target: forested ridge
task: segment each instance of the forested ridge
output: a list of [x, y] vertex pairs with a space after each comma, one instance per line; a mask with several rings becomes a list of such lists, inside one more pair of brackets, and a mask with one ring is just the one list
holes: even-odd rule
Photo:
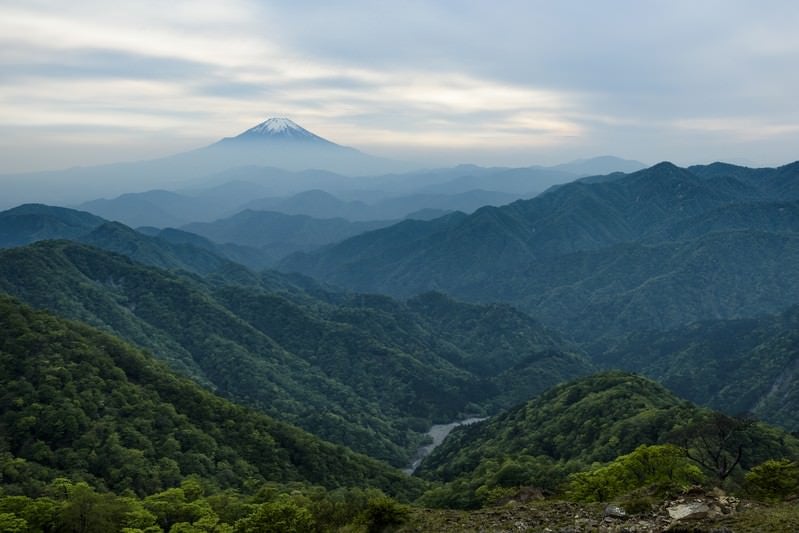
[[[478, 506], [525, 486], [544, 487], [554, 492], [570, 490], [569, 481], [581, 472], [589, 471], [642, 447], [672, 445], [674, 451], [659, 449], [654, 453], [666, 452], [675, 461], [663, 463], [665, 469], [691, 466], [686, 458], [708, 453], [713, 459], [692, 465], [696, 476], [683, 478], [678, 483], [689, 484], [703, 481], [719, 483], [734, 475], [742, 484], [744, 472], [768, 460], [799, 460], [799, 439], [783, 431], [752, 420], [738, 419], [698, 407], [675, 396], [662, 386], [646, 378], [620, 372], [608, 372], [593, 375], [554, 387], [536, 398], [483, 422], [458, 428], [420, 465], [419, 474], [424, 478], [444, 483], [428, 492], [423, 499], [429, 504], [462, 507]], [[716, 460], [735, 467], [719, 480]], [[740, 462], [732, 464], [740, 446]], [[631, 482], [623, 493], [635, 487], [636, 482]], [[719, 448], [707, 448], [710, 442]], [[614, 495], [605, 493], [604, 500]]]
[[3, 490], [37, 495], [55, 477], [64, 476], [119, 493], [129, 490], [143, 496], [174, 486], [190, 475], [199, 476], [219, 488], [242, 488], [268, 480], [281, 482], [305, 481], [333, 488], [344, 485], [374, 486], [411, 495], [419, 483], [376, 461], [337, 446], [253, 410], [238, 406], [204, 390], [187, 378], [177, 376], [152, 357], [111, 336], [84, 325], [29, 308], [8, 297], [0, 296], [2, 414]]
[[663, 330], [703, 319], [736, 318], [776, 312], [799, 302], [799, 288], [792, 276], [799, 264], [797, 209], [799, 162], [773, 169], [752, 169], [717, 163], [684, 168], [665, 162], [631, 174], [613, 174], [597, 180], [580, 180], [559, 186], [536, 197], [499, 207], [485, 207], [469, 215], [457, 214], [426, 222], [410, 221], [359, 235], [322, 250], [290, 256], [280, 263], [281, 270], [300, 272], [353, 290], [382, 292], [400, 297], [432, 289], [473, 301], [502, 301], [518, 306], [552, 327], [582, 341], [645, 329]]
[[305, 428], [315, 434], [403, 467], [432, 421], [448, 421], [463, 415], [486, 413], [519, 402], [561, 380], [587, 373], [592, 367], [578, 351], [526, 315], [506, 306], [480, 306], [461, 304], [441, 295], [428, 294], [404, 303], [386, 297], [329, 293], [318, 287], [313, 295], [297, 286], [284, 289], [290, 282], [266, 277], [231, 286], [227, 280], [200, 277], [148, 267], [112, 253], [69, 241], [48, 241], [0, 252], [0, 288], [28, 303], [100, 327], [146, 349], [175, 368], [229, 398]]
[[797, 374], [799, 367], [799, 307], [794, 306], [779, 314], [747, 319], [704, 321], [663, 332], [636, 332], [608, 341], [601, 341], [587, 348], [598, 365], [606, 367], [620, 368], [641, 373], [663, 384], [679, 396], [732, 414], [747, 413], [795, 432], [799, 429]]

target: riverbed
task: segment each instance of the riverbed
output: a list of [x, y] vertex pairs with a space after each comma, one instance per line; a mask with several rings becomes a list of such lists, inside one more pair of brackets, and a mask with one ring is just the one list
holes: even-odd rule
[[408, 474], [412, 474], [419, 466], [424, 458], [431, 453], [434, 449], [440, 445], [452, 430], [459, 426], [472, 424], [486, 419], [485, 418], [475, 417], [444, 424], [433, 425], [427, 433], [432, 439], [432, 443], [421, 446], [418, 450], [411, 464], [402, 471]]

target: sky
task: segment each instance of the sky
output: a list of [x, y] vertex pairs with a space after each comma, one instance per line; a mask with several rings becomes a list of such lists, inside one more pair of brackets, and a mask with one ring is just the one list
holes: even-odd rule
[[722, 160], [751, 165], [779, 165], [799, 159], [799, 3], [794, 0], [636, 0], [350, 1], [148, 0], [126, 1], [0, 0], [0, 174], [152, 158], [195, 148], [238, 133], [272, 116], [283, 116], [332, 141], [386, 157], [440, 165], [463, 163], [517, 166], [554, 163], [607, 154], [653, 163], [666, 160], [685, 165]]

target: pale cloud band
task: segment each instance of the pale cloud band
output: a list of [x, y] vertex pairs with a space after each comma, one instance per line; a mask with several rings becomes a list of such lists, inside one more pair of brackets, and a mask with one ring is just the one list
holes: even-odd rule
[[[153, 156], [204, 144], [245, 129], [269, 115], [287, 115], [324, 137], [380, 154], [425, 159], [526, 164], [607, 153], [647, 160], [672, 159], [685, 162], [739, 156], [766, 163], [792, 161], [798, 135], [799, 112], [793, 104], [799, 81], [794, 64], [799, 45], [794, 29], [799, 12], [792, 2], [580, 2], [508, 2], [500, 4], [485, 2], [283, 2], [213, 1], [155, 2], [67, 2], [6, 0], [0, 3], [0, 164], [0, 172]], [[44, 147], [52, 147], [48, 161], [32, 157]]]

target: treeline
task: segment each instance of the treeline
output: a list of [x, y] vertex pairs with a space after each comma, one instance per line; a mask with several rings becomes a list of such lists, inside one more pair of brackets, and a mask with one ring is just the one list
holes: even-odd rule
[[739, 490], [745, 485], [745, 474], [770, 461], [786, 460], [791, 465], [799, 458], [799, 439], [783, 431], [749, 419], [739, 419], [697, 407], [676, 397], [660, 385], [645, 378], [619, 372], [594, 375], [555, 387], [537, 398], [479, 424], [458, 428], [420, 465], [419, 475], [438, 484], [424, 494], [421, 501], [430, 506], [473, 508], [499, 500], [526, 486], [539, 487], [550, 493], [603, 502], [638, 487], [668, 481], [672, 488], [700, 482]]
[[74, 483], [65, 478], [57, 478], [44, 487], [39, 497], [0, 495], [0, 530], [4, 533], [44, 533], [57, 531], [87, 533], [306, 533], [335, 531], [368, 532], [383, 531], [386, 526], [401, 523], [408, 514], [408, 509], [376, 489], [344, 488], [331, 490], [306, 484], [263, 484], [249, 497], [234, 490], [214, 491], [201, 478], [186, 478], [179, 486], [142, 497], [131, 494], [117, 494], [97, 491], [85, 482]]

